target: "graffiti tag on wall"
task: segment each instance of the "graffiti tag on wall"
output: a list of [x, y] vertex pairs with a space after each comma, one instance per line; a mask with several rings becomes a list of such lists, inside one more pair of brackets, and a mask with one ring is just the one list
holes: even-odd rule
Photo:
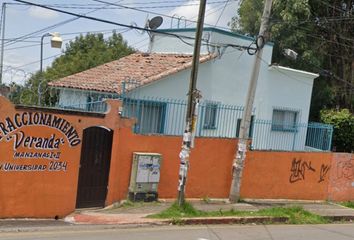
[[[312, 174], [316, 172], [316, 170], [312, 165], [311, 161], [308, 161], [294, 158], [291, 165], [290, 172], [289, 182], [292, 183], [305, 180], [306, 173], [307, 174]], [[322, 164], [321, 167], [319, 174], [319, 178], [318, 183], [322, 182], [324, 181], [327, 174], [329, 171], [330, 167], [331, 166]]]

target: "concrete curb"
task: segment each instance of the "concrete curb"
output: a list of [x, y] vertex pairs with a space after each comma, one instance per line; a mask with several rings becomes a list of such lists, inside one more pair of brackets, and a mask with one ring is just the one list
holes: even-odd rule
[[187, 218], [175, 219], [169, 220], [170, 224], [179, 225], [179, 224], [184, 225], [196, 225], [203, 224], [201, 225], [222, 224], [268, 224], [283, 223], [287, 223], [289, 219], [286, 217], [207, 217], [205, 218]]
[[354, 216], [324, 216], [324, 218], [326, 218], [332, 221], [337, 222], [345, 221], [346, 222], [353, 222], [354, 220]]

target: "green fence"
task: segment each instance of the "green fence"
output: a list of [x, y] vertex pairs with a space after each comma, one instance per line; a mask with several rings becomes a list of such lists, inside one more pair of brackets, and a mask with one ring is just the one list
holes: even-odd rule
[[[299, 123], [297, 124], [275, 123], [269, 120], [252, 119], [252, 122], [249, 135], [253, 138], [251, 148], [255, 150], [299, 151], [330, 151], [333, 131], [333, 126], [319, 123]], [[136, 122], [133, 129], [136, 134], [156, 134], [172, 136], [180, 136], [184, 133], [187, 104], [185, 100], [176, 100], [170, 99], [149, 97], [139, 98], [133, 98], [123, 97], [123, 108], [122, 117], [135, 118]], [[236, 138], [238, 137], [243, 110], [243, 107], [223, 104], [219, 102], [209, 101], [202, 101], [198, 106], [198, 117], [195, 135], [201, 137]], [[105, 112], [107, 108], [106, 104], [102, 101], [98, 101], [85, 104], [80, 104], [64, 107], [67, 108], [95, 112]]]
[[254, 123], [253, 130], [252, 149], [259, 150], [301, 151], [330, 151], [333, 131], [333, 127], [330, 125], [318, 123], [307, 123], [291, 124], [277, 123], [267, 120], [260, 120], [256, 119]]

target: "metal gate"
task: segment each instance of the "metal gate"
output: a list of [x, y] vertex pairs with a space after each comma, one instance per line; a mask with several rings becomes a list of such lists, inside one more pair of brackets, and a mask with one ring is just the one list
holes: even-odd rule
[[81, 153], [79, 176], [76, 204], [76, 208], [100, 207], [104, 207], [107, 193], [108, 180], [110, 165], [111, 154], [113, 134], [112, 130], [101, 127], [91, 127], [84, 130], [83, 135], [83, 139]]

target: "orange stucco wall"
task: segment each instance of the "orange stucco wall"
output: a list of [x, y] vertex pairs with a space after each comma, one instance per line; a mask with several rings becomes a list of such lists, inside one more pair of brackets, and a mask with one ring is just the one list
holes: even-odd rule
[[241, 192], [241, 196], [245, 198], [281, 199], [296, 199], [323, 200], [327, 199], [327, 191], [330, 173], [329, 173], [332, 157], [332, 153], [318, 153], [278, 152], [254, 151], [248, 153], [243, 178]]
[[[0, 218], [15, 217], [47, 217], [51, 218], [57, 216], [61, 217], [73, 212], [75, 208], [79, 166], [81, 149], [81, 143], [75, 146], [70, 146], [69, 140], [62, 131], [53, 127], [45, 126], [38, 124], [30, 125], [26, 125], [30, 115], [32, 116], [36, 113], [43, 113], [63, 119], [78, 132], [78, 140], [82, 139], [83, 128], [84, 129], [90, 126], [106, 126], [112, 129], [119, 125], [118, 114], [114, 114], [110, 113], [102, 116], [98, 116], [91, 114], [78, 114], [66, 112], [50, 111], [49, 109], [29, 108], [17, 108], [4, 98], [0, 96], [0, 123], [6, 126], [4, 128], [10, 131], [6, 135], [1, 130], [0, 149]], [[30, 145], [25, 139], [28, 137], [32, 138], [50, 138], [52, 137], [61, 141], [57, 147], [52, 148], [48, 147], [36, 148], [34, 144]], [[59, 158], [43, 157], [15, 157], [16, 153], [23, 153], [40, 153], [55, 154], [60, 153]], [[25, 166], [42, 165], [42, 170], [29, 170], [29, 168], [20, 168], [16, 170], [10, 170], [9, 165]], [[55, 162], [60, 162], [67, 163], [63, 167], [55, 168], [50, 167]], [[20, 127], [18, 126], [14, 129], [6, 125], [14, 123], [19, 122]], [[118, 109], [118, 102], [112, 102], [112, 108]], [[25, 124], [21, 123], [23, 112]]]
[[[128, 192], [133, 152], [154, 152], [162, 154], [162, 161], [160, 173], [160, 181], [158, 189], [159, 197], [164, 198], [176, 198], [178, 182], [179, 158], [178, 156], [181, 149], [181, 137], [153, 136], [144, 136], [132, 134], [129, 128], [121, 128], [117, 152], [111, 161], [119, 163], [114, 170], [118, 175], [111, 175], [110, 193], [108, 197], [108, 203], [112, 203], [115, 199], [126, 199]], [[222, 198], [228, 196], [231, 180], [231, 168], [234, 151], [236, 144], [236, 140], [224, 139], [202, 138], [197, 138], [190, 159], [190, 170], [188, 174], [186, 193], [186, 197], [200, 198], [205, 196]]]
[[[17, 217], [44, 217], [51, 218], [56, 216], [63, 217], [75, 210], [81, 148], [81, 144], [70, 146], [70, 142], [63, 132], [53, 127], [34, 125], [25, 125], [11, 130], [6, 134], [0, 129], [0, 218]], [[249, 151], [247, 154], [240, 197], [247, 198], [253, 198], [335, 200], [354, 200], [354, 162], [352, 154], [281, 152]], [[110, 111], [106, 114], [99, 115], [64, 111], [53, 111], [49, 109], [29, 108], [16, 108], [4, 98], [0, 96], [0, 125], [6, 123], [8, 117], [14, 121], [16, 114], [41, 112], [51, 114], [63, 119], [78, 132], [78, 139], [82, 140], [83, 129], [93, 126], [104, 126], [114, 130], [108, 189], [106, 200], [106, 205], [127, 198], [132, 162], [133, 152], [154, 152], [162, 154], [162, 161], [158, 191], [160, 198], [175, 198], [177, 193], [179, 162], [179, 153], [181, 149], [181, 137], [155, 136], [145, 136], [133, 134], [131, 130], [133, 120], [120, 118], [118, 111], [120, 105], [119, 101], [109, 101]], [[190, 169], [187, 182], [186, 193], [186, 198], [228, 198], [231, 182], [231, 167], [237, 141], [236, 139], [205, 138], [196, 138], [195, 145], [190, 157]], [[55, 134], [54, 138], [63, 140], [56, 149], [34, 149], [18, 139], [22, 135], [39, 138], [49, 138]], [[60, 152], [59, 159], [15, 157], [15, 152]], [[43, 165], [47, 168], [42, 171], [7, 171], [5, 165], [9, 163], [20, 165]], [[67, 163], [66, 169], [48, 170], [52, 161]]]

